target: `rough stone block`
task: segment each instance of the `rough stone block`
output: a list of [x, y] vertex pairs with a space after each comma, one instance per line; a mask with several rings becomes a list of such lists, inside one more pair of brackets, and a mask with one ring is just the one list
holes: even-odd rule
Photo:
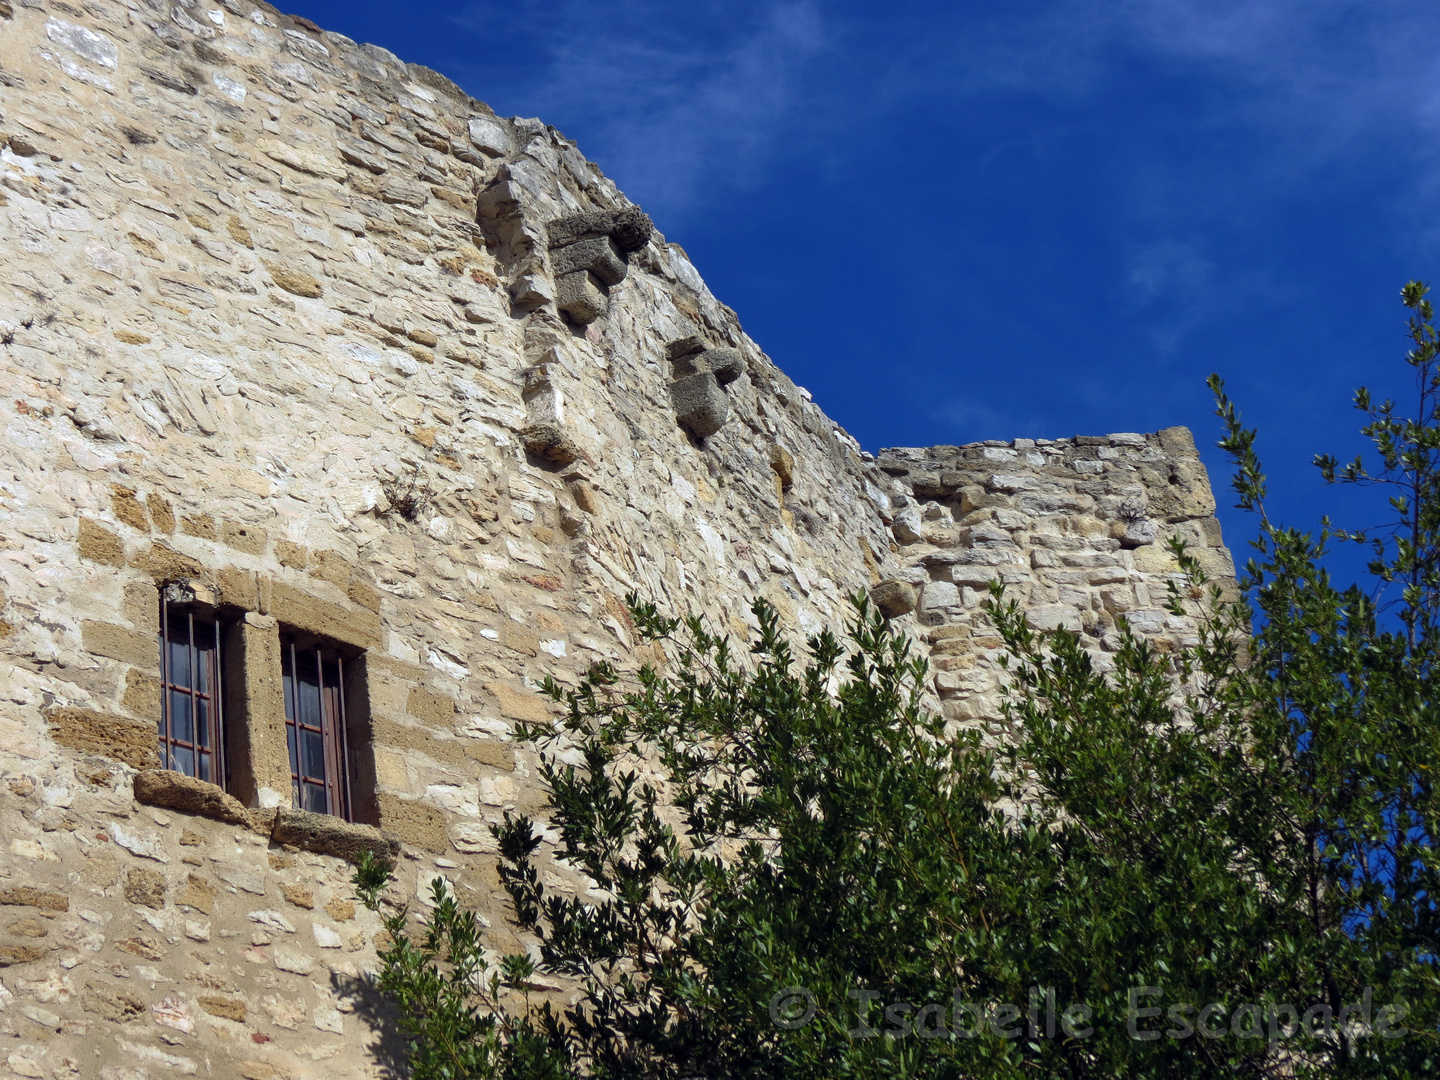
[[159, 648], [156, 638], [151, 635], [130, 630], [119, 626], [87, 620], [82, 623], [82, 644], [89, 653], [147, 669], [157, 669], [159, 661]]
[[246, 554], [257, 556], [263, 555], [267, 539], [266, 531], [257, 527], [227, 520], [221, 524], [220, 538], [222, 543]]
[[125, 709], [144, 719], [153, 719], [159, 717], [161, 710], [161, 696], [159, 679], [154, 675], [132, 667], [126, 674], [125, 688], [121, 703]]
[[[721, 349], [703, 349], [697, 352], [683, 352], [671, 357], [675, 376], [679, 378], [707, 371], [714, 374], [718, 383], [724, 386], [736, 381], [745, 370], [743, 356], [737, 349], [725, 348]], [[671, 345], [678, 345], [699, 340], [695, 338], [687, 338]]]
[[1081, 619], [1080, 612], [1072, 606], [1063, 604], [1039, 605], [1025, 612], [1025, 620], [1032, 628], [1043, 631], [1062, 629], [1078, 633], [1081, 629]]
[[141, 770], [158, 766], [158, 731], [155, 724], [140, 724], [124, 718], [84, 708], [69, 706], [53, 706], [44, 711], [52, 738], [59, 744], [82, 753], [111, 758]]
[[529, 425], [521, 431], [520, 438], [527, 451], [535, 457], [558, 466], [568, 465], [580, 459], [584, 454], [560, 424], [552, 422], [541, 422]]
[[177, 772], [154, 769], [137, 773], [133, 783], [134, 797], [140, 803], [203, 816], [229, 823], [249, 827], [250, 815], [241, 803], [218, 786]]
[[12, 886], [0, 890], [0, 905], [33, 907], [45, 912], [64, 913], [70, 910], [70, 901], [64, 894], [43, 890], [30, 886]]
[[280, 288], [290, 293], [306, 298], [319, 298], [323, 293], [323, 286], [319, 279], [309, 273], [284, 266], [267, 264], [273, 282]]
[[1158, 435], [1162, 448], [1169, 454], [1175, 457], [1195, 459], [1198, 455], [1193, 435], [1187, 426], [1175, 426], [1159, 430]]
[[547, 227], [550, 248], [563, 247], [581, 240], [599, 236], [608, 236], [623, 254], [638, 251], [648, 243], [654, 231], [653, 221], [636, 206], [616, 211], [598, 211], [569, 216], [551, 221]]
[[584, 325], [594, 321], [606, 312], [608, 301], [597, 280], [587, 270], [568, 274], [559, 279], [556, 300], [556, 306], [578, 324]]
[[920, 510], [919, 506], [907, 506], [896, 513], [892, 527], [892, 533], [900, 543], [907, 544], [919, 541], [922, 537], [922, 523]]
[[551, 251], [552, 268], [557, 277], [581, 271], [589, 271], [606, 286], [613, 286], [624, 280], [627, 270], [626, 261], [607, 236], [588, 239]]
[[141, 532], [149, 532], [149, 522], [144, 507], [138, 499], [135, 489], [116, 484], [111, 484], [111, 508], [117, 519], [123, 523]]
[[159, 910], [164, 907], [167, 889], [164, 873], [140, 867], [132, 867], [127, 871], [124, 887], [125, 898], [131, 903]]
[[371, 826], [347, 822], [338, 817], [282, 807], [276, 813], [271, 832], [271, 840], [278, 844], [290, 844], [311, 852], [338, 857], [355, 863], [364, 851], [371, 851], [378, 857], [392, 861], [400, 855], [400, 845], [397, 838]]
[[197, 1003], [207, 1014], [229, 1020], [242, 1023], [246, 1020], [247, 1006], [243, 999], [226, 997], [218, 995], [200, 995], [197, 999]]
[[915, 590], [910, 584], [894, 580], [887, 580], [873, 587], [870, 591], [870, 598], [880, 612], [887, 618], [894, 618], [902, 616], [914, 610], [916, 602]]
[[445, 816], [441, 811], [423, 804], [386, 793], [380, 793], [377, 797], [380, 819], [386, 830], [405, 842], [436, 852], [444, 851], [448, 842]]
[[730, 348], [706, 350], [700, 357], [722, 386], [728, 385], [738, 379], [745, 371], [744, 357], [738, 349]]
[[166, 534], [173, 534], [176, 523], [173, 507], [169, 501], [157, 493], [152, 492], [147, 495], [146, 500], [152, 522], [156, 531]]
[[503, 156], [509, 152], [511, 145], [511, 139], [508, 131], [500, 121], [486, 117], [474, 117], [468, 121], [468, 134], [470, 142], [477, 148], [494, 157]]
[[277, 581], [272, 584], [268, 614], [283, 623], [349, 644], [364, 648], [376, 648], [380, 642], [381, 625], [376, 613], [366, 608], [348, 609], [312, 596], [286, 584]]
[[455, 713], [455, 702], [451, 697], [439, 694], [421, 687], [413, 687], [408, 694], [407, 711], [414, 717], [434, 724], [450, 726], [453, 722]]
[[218, 529], [215, 520], [211, 515], [202, 513], [183, 517], [181, 521], [181, 530], [184, 534], [212, 541], [218, 539]]
[[541, 306], [555, 299], [554, 292], [550, 283], [544, 275], [536, 272], [527, 272], [516, 279], [509, 289], [512, 300], [517, 307], [530, 308]]
[[535, 723], [542, 722], [550, 718], [550, 709], [548, 701], [532, 691], [503, 682], [496, 681], [485, 684], [485, 689], [495, 696], [502, 714], [513, 719]]
[[150, 575], [158, 581], [188, 580], [202, 577], [204, 573], [202, 565], [192, 557], [185, 555], [164, 543], [156, 543], [134, 554], [130, 561], [130, 565]]
[[485, 741], [467, 743], [465, 747], [466, 755], [473, 760], [492, 767], [506, 771], [513, 771], [515, 766], [514, 754], [510, 748], [500, 743]]
[[216, 574], [216, 589], [218, 604], [236, 607], [249, 611], [254, 611], [258, 603], [257, 579], [254, 572], [226, 567]]
[[699, 335], [691, 335], [668, 342], [666, 346], [666, 358], [668, 362], [674, 363], [692, 355], [706, 351], [710, 346]]
[[771, 445], [769, 454], [771, 467], [779, 481], [782, 491], [789, 491], [793, 484], [794, 458], [790, 451], [780, 444], [776, 443]]
[[680, 424], [696, 437], [705, 438], [717, 432], [728, 419], [729, 403], [714, 374], [707, 371], [698, 373], [676, 380], [670, 387], [672, 403]]
[[922, 610], [929, 611], [943, 610], [958, 606], [960, 602], [959, 592], [956, 586], [952, 583], [940, 581], [932, 581], [925, 585], [922, 592], [920, 605]]
[[78, 547], [80, 556], [88, 560], [114, 566], [123, 566], [125, 559], [123, 542], [118, 534], [89, 518], [81, 518], [79, 526]]

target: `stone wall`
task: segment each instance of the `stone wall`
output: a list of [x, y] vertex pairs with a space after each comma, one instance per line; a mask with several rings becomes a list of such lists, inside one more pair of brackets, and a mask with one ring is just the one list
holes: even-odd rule
[[[348, 858], [365, 846], [399, 850], [402, 893], [442, 875], [486, 918], [495, 950], [520, 947], [507, 925], [488, 825], [507, 809], [538, 810], [532, 759], [510, 738], [514, 721], [544, 719], [543, 675], [569, 682], [602, 657], [627, 670], [665, 658], [635, 641], [622, 598], [630, 591], [743, 633], [752, 596], [768, 597], [798, 634], [840, 621], [850, 592], [868, 587], [932, 658], [934, 705], [959, 724], [997, 721], [996, 641], [978, 611], [985, 581], [999, 574], [1038, 625], [1077, 628], [1103, 663], [1120, 613], [1162, 642], [1189, 632], [1159, 607], [1173, 566], [1161, 545], [1177, 531], [1228, 573], [1205, 474], [1186, 431], [865, 453], [745, 333], [686, 258], [570, 141], [538, 120], [500, 118], [436, 73], [250, 2], [0, 0], [0, 712], [0, 1070], [28, 1077], [208, 1075], [249, 1078], [382, 1076], [398, 1051], [364, 986], [379, 924], [350, 903]], [[355, 672], [357, 826], [326, 825], [289, 811], [277, 642], [283, 627], [344, 647]], [[156, 775], [160, 595], [171, 587], [222, 618], [233, 799]], [[556, 866], [554, 883], [583, 895], [586, 884]]]

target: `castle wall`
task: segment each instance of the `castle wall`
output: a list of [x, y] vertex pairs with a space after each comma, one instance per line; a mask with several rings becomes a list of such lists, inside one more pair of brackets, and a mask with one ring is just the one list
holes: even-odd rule
[[[513, 724], [550, 715], [536, 685], [547, 674], [568, 685], [601, 658], [628, 672], [664, 656], [637, 643], [622, 600], [629, 591], [742, 634], [754, 595], [769, 598], [797, 634], [840, 624], [853, 590], [870, 588], [932, 659], [932, 705], [958, 724], [999, 725], [994, 639], [978, 610], [985, 580], [1001, 575], [1037, 625], [1076, 628], [1103, 664], [1119, 614], [1162, 642], [1182, 639], [1189, 627], [1160, 610], [1172, 564], [1162, 542], [1179, 531], [1219, 573], [1231, 572], [1203, 468], [1186, 431], [865, 453], [750, 340], [686, 258], [564, 136], [537, 120], [499, 118], [438, 74], [251, 3], [0, 0], [0, 737], [0, 1066], [29, 1077], [207, 1075], [247, 1078], [380, 1075], [397, 1050], [362, 980], [374, 963], [377, 920], [350, 902], [348, 854], [396, 844], [403, 893], [441, 873], [488, 921], [492, 947], [513, 950], [487, 825], [507, 810], [539, 811], [532, 757], [512, 739]], [[162, 595], [219, 618], [232, 799], [156, 776]], [[344, 655], [356, 826], [318, 823], [289, 809], [281, 651], [288, 634], [325, 642]], [[556, 866], [555, 886], [584, 894], [585, 883]]]

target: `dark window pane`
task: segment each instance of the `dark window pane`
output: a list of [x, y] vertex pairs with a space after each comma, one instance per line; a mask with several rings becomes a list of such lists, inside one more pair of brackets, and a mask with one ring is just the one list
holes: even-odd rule
[[181, 747], [173, 747], [171, 753], [171, 769], [193, 776], [195, 771], [194, 754], [192, 750]]
[[189, 687], [191, 683], [190, 656], [187, 631], [183, 617], [172, 615], [170, 631], [168, 669], [168, 679], [171, 684]]
[[212, 775], [212, 754], [201, 754], [198, 761], [199, 767], [199, 779], [208, 782], [214, 782]]
[[191, 699], [189, 694], [182, 691], [171, 690], [170, 697], [171, 738], [183, 742], [190, 743], [194, 741], [194, 732], [191, 711]]
[[293, 676], [289, 668], [288, 649], [282, 652], [286, 658], [283, 668], [282, 681], [286, 721], [294, 722], [296, 714], [294, 702], [295, 696], [295, 688]]
[[194, 702], [196, 734], [196, 742], [200, 747], [211, 748], [210, 729], [210, 702], [203, 698], [196, 698]]
[[321, 780], [325, 780], [324, 743], [319, 732], [304, 730], [302, 734], [302, 744], [304, 751], [304, 776]]
[[305, 800], [304, 809], [319, 813], [328, 813], [328, 808], [325, 789], [321, 786], [312, 784], [303, 784]]

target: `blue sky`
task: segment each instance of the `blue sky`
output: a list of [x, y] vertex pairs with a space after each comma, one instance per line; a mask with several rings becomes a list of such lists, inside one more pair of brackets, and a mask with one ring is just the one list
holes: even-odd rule
[[[820, 0], [544, 0], [308, 2], [293, 10], [325, 26], [440, 70], [503, 115], [539, 116], [573, 138], [692, 260], [758, 343], [867, 448], [1156, 429], [1181, 422], [1195, 430], [1218, 490], [1227, 477], [1204, 377], [1217, 370], [1260, 435], [1278, 518], [1307, 525], [1327, 511], [1356, 526], [1384, 516], [1375, 503], [1326, 491], [1308, 461], [1321, 450], [1351, 456], [1360, 446], [1349, 395], [1358, 384], [1409, 398], [1399, 288], [1407, 278], [1439, 278], [1440, 6], [1381, 0], [1067, 0], [824, 2]], [[1228, 541], [1238, 550], [1252, 529], [1239, 513], [1222, 510]]]

